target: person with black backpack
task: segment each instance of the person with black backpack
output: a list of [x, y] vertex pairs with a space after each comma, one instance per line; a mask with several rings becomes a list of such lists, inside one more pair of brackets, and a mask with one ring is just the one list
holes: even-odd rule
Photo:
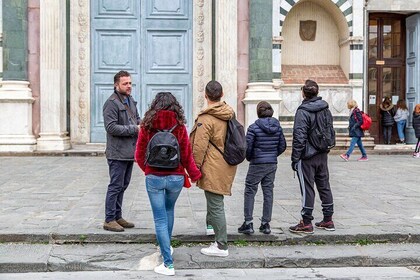
[[[335, 145], [335, 134], [333, 130], [332, 117], [328, 103], [318, 96], [319, 88], [317, 82], [310, 80], [306, 80], [305, 85], [301, 88], [304, 99], [296, 111], [293, 129], [292, 154], [291, 156], [292, 164], [292, 169], [297, 172], [302, 198], [302, 208], [301, 212], [302, 220], [296, 225], [288, 228], [293, 233], [314, 234], [312, 222], [315, 196], [314, 182], [315, 183], [322, 203], [323, 220], [319, 222], [315, 223], [315, 227], [330, 231], [336, 230], [332, 218], [334, 212], [333, 207], [333, 196], [331, 190], [329, 181], [328, 158], [329, 149]], [[329, 143], [326, 145], [322, 142]]]
[[223, 95], [223, 90], [221, 84], [216, 81], [211, 81], [206, 85], [205, 92], [205, 96], [208, 106], [199, 113], [194, 125], [190, 134], [194, 158], [195, 162], [202, 172], [202, 176], [197, 182], [197, 186], [204, 190], [207, 204], [207, 211], [206, 222], [213, 227], [215, 235], [215, 242], [211, 244], [208, 248], [201, 249], [201, 253], [206, 255], [224, 257], [228, 256], [227, 231], [224, 204], [224, 195], [231, 195], [231, 189], [236, 174], [237, 166], [229, 164], [224, 158], [225, 142], [227, 138], [228, 122], [234, 118], [234, 110], [221, 99]]
[[160, 247], [160, 251], [163, 258], [163, 263], [154, 269], [154, 272], [165, 275], [175, 275], [172, 256], [173, 249], [170, 245], [174, 221], [174, 207], [183, 186], [188, 187], [190, 186], [188, 177], [185, 172], [186, 171], [190, 177], [192, 182], [196, 181], [202, 176], [194, 161], [186, 127], [186, 121], [183, 109], [174, 96], [169, 92], [159, 92], [152, 102], [149, 109], [145, 114], [141, 125], [135, 153], [135, 160], [146, 176], [146, 187], [153, 214], [157, 241]]

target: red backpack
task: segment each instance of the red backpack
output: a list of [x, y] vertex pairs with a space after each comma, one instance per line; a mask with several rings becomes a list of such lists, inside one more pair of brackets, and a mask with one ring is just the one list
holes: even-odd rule
[[[372, 122], [372, 120], [370, 116], [364, 112], [362, 111], [360, 111], [362, 115], [362, 121], [363, 121], [362, 125], [359, 127], [363, 130], [369, 130], [371, 126]], [[357, 118], [356, 112], [354, 110], [354, 114], [356, 121], [358, 121]]]

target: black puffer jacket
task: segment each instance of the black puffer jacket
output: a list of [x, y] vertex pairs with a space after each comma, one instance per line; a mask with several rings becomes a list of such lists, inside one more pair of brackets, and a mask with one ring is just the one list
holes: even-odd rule
[[302, 159], [308, 159], [312, 157], [317, 154], [322, 153], [314, 148], [308, 141], [308, 134], [311, 128], [316, 125], [315, 122], [315, 113], [329, 107], [327, 102], [321, 99], [323, 98], [317, 96], [311, 99], [305, 99], [296, 111], [293, 130], [292, 154], [291, 157], [292, 162], [296, 162]]
[[393, 126], [394, 124], [394, 120], [393, 116], [395, 115], [395, 107], [391, 104], [388, 108], [384, 108], [381, 103], [380, 108], [381, 118], [381, 122], [382, 126]]
[[415, 114], [413, 111], [413, 127], [415, 131], [415, 134], [417, 138], [420, 138], [420, 114]]
[[286, 141], [282, 129], [278, 120], [272, 117], [267, 117], [265, 118], [260, 118], [254, 123], [249, 126], [246, 137], [247, 143], [246, 159], [252, 164], [264, 164], [277, 163], [277, 157], [285, 151], [286, 147]]

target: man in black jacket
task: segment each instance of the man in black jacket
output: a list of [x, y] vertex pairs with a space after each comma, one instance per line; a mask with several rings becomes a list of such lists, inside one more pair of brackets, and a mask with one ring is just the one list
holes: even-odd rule
[[334, 224], [332, 220], [333, 210], [333, 198], [329, 182], [328, 159], [328, 152], [322, 152], [316, 149], [309, 141], [309, 134], [312, 128], [316, 125], [315, 120], [315, 113], [327, 108], [329, 115], [328, 103], [318, 96], [319, 88], [316, 82], [306, 79], [305, 84], [302, 88], [302, 95], [304, 99], [302, 103], [297, 110], [295, 116], [293, 131], [292, 153], [291, 157], [292, 163], [292, 169], [297, 172], [302, 196], [302, 208], [301, 212], [302, 220], [295, 226], [289, 228], [290, 232], [298, 233], [313, 234], [313, 229], [312, 222], [313, 218], [312, 214], [314, 206], [315, 193], [314, 184], [315, 182], [322, 204], [322, 209], [324, 217], [322, 221], [315, 223], [316, 227], [330, 231], [335, 230]]
[[109, 168], [110, 182], [106, 195], [105, 208], [105, 221], [103, 228], [110, 231], [121, 232], [126, 228], [133, 228], [134, 224], [122, 218], [122, 205], [124, 193], [130, 182], [134, 160], [134, 156], [138, 133], [139, 129], [140, 119], [135, 102], [131, 95], [132, 84], [130, 74], [126, 71], [119, 71], [114, 77], [114, 93], [108, 98], [103, 107], [104, 126], [107, 133], [106, 156]]

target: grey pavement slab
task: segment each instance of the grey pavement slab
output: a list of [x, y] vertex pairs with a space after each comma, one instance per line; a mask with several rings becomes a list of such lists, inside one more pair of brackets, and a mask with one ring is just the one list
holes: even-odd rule
[[[381, 280], [400, 279], [411, 280], [420, 279], [420, 273], [413, 271], [408, 268], [396, 267], [377, 267], [359, 268], [350, 267], [346, 268], [296, 268], [274, 269], [247, 269], [201, 270], [176, 270], [176, 275], [169, 279], [214, 279], [227, 280], [232, 279], [261, 280], [259, 279], [272, 280], [308, 279], [339, 280]], [[158, 275], [151, 271], [107, 271], [105, 272], [59, 272], [37, 273], [6, 274], [0, 275], [0, 279], [9, 280], [21, 280], [25, 279], [38, 280], [71, 280], [75, 279], [92, 280], [113, 280], [117, 279], [121, 280], [136, 279], [163, 279], [165, 276]]]
[[[74, 242], [154, 242], [154, 226], [150, 206], [145, 188], [144, 176], [135, 165], [131, 183], [125, 195], [123, 210], [125, 219], [135, 222], [136, 227], [121, 233], [106, 232], [102, 228], [104, 217], [104, 200], [108, 183], [108, 166], [104, 157], [49, 157], [38, 156], [34, 157], [0, 157], [0, 226], [0, 242], [49, 242], [53, 243]], [[368, 162], [356, 162], [359, 155], [356, 150], [349, 162], [344, 162], [336, 155], [329, 155], [330, 181], [334, 197], [335, 209], [334, 221], [337, 231], [329, 232], [317, 229], [312, 236], [300, 236], [288, 232], [288, 227], [297, 223], [300, 218], [301, 200], [298, 182], [291, 169], [289, 156], [280, 155], [275, 184], [273, 214], [271, 225], [273, 232], [269, 236], [258, 232], [251, 236], [238, 234], [237, 229], [243, 221], [243, 206], [244, 184], [248, 164], [244, 163], [239, 166], [232, 190], [232, 196], [225, 197], [225, 206], [230, 240], [271, 241], [293, 244], [301, 242], [358, 242], [362, 240], [378, 240], [398, 242], [420, 242], [420, 178], [419, 174], [420, 160], [406, 155], [371, 155]], [[192, 241], [209, 241], [213, 238], [204, 235], [205, 229], [206, 204], [202, 190], [194, 186], [183, 190], [177, 203], [175, 213], [174, 238], [185, 242]], [[256, 195], [254, 214], [254, 226], [258, 228], [262, 210], [262, 194], [260, 190]], [[317, 195], [314, 214], [316, 222], [322, 218], [320, 202]]]
[[[420, 266], [420, 244], [376, 244], [364, 246], [356, 245], [313, 245], [259, 246], [230, 246], [228, 257], [211, 257], [201, 254], [200, 250], [205, 245], [183, 246], [174, 248], [174, 265], [176, 269], [219, 269], [240, 268], [244, 269], [259, 268], [354, 267], [389, 266]], [[163, 261], [155, 245], [149, 244], [88, 244], [80, 245], [0, 244], [0, 278], [2, 273], [62, 271], [85, 271], [152, 270]]]

